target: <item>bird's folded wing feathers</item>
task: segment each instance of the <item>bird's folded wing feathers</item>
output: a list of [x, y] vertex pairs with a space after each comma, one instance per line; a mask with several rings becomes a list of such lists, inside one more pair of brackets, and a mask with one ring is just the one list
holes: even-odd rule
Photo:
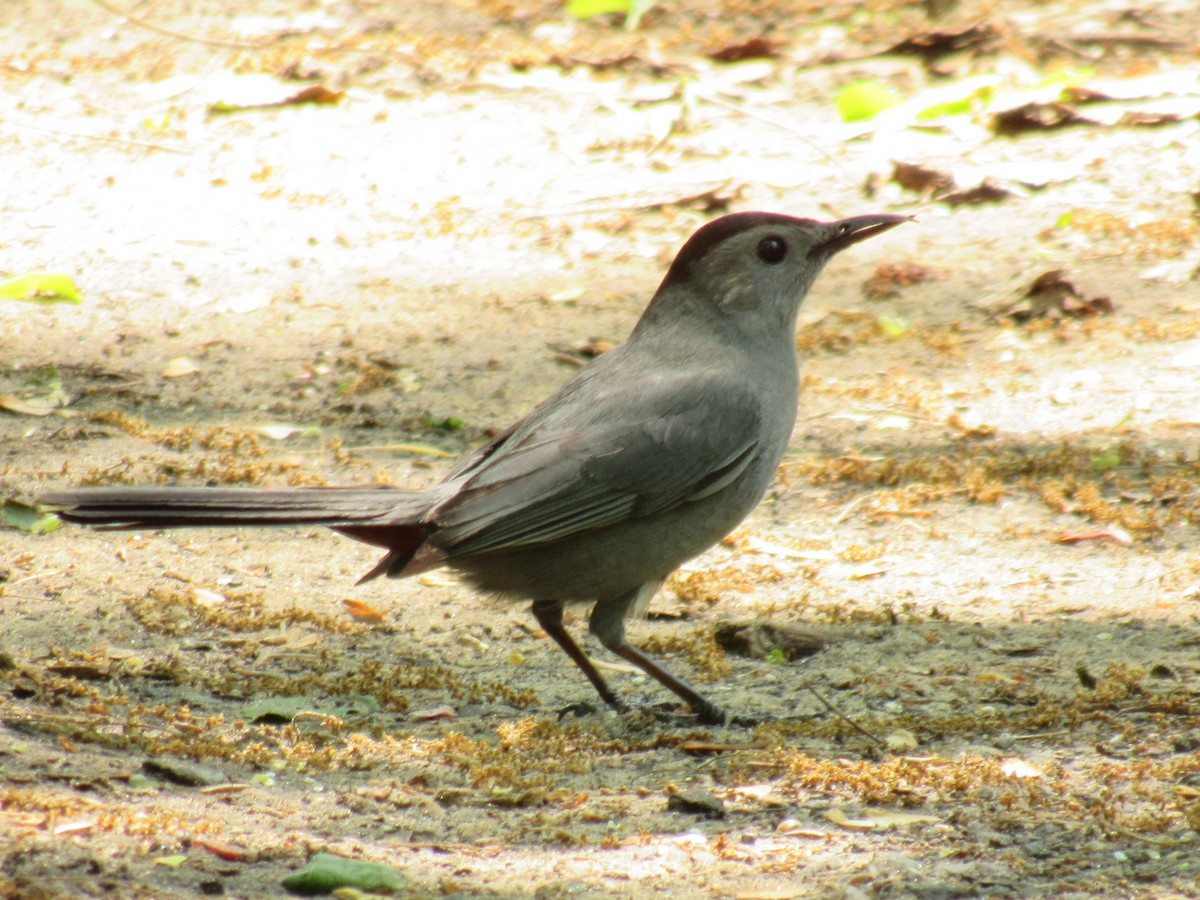
[[483, 466], [469, 476], [451, 499], [434, 509], [427, 520], [438, 529], [438, 545], [451, 557], [505, 550], [552, 542], [580, 533], [655, 514], [718, 492], [733, 483], [757, 453], [759, 409], [744, 392], [702, 384], [689, 386], [689, 402], [681, 403], [676, 393], [671, 404], [660, 405], [661, 415], [644, 415], [646, 408], [655, 409], [654, 397], [626, 398], [626, 415], [610, 418], [595, 413], [582, 422], [549, 424], [521, 436], [517, 443], [499, 447]]

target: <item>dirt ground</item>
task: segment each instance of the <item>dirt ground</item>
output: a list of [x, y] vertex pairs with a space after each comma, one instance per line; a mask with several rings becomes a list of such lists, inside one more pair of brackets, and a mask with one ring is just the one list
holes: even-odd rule
[[[0, 570], [0, 892], [9, 897], [270, 897], [318, 851], [388, 864], [402, 875], [404, 896], [595, 897], [1200, 897], [1200, 247], [1200, 13], [1191, 0], [1150, 4], [660, 3], [630, 32], [617, 16], [577, 22], [553, 2], [249, 2], [146, 0], [119, 15], [106, 2], [47, 0], [0, 6], [0, 156], [4, 161], [3, 272], [63, 271], [78, 282], [82, 305], [0, 302]], [[17, 505], [64, 484], [388, 482], [424, 486], [631, 327], [679, 244], [706, 219], [749, 208], [823, 218], [892, 210], [918, 219], [835, 259], [802, 312], [803, 402], [792, 445], [772, 492], [739, 532], [677, 574], [632, 636], [753, 725], [696, 727], [646, 678], [613, 666], [613, 685], [647, 709], [562, 716], [591, 690], [520, 606], [473, 594], [448, 574], [354, 586], [377, 552], [320, 530], [96, 533], [72, 526], [32, 534]], [[858, 78], [873, 78], [909, 101], [867, 121], [843, 122], [832, 98]]]

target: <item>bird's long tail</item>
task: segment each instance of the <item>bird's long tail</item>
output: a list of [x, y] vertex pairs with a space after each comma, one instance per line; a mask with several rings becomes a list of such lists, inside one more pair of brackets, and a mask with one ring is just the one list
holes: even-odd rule
[[429, 503], [423, 492], [398, 490], [381, 486], [278, 489], [153, 487], [147, 488], [110, 487], [70, 489], [51, 492], [41, 497], [39, 502], [66, 521], [113, 528], [153, 528], [203, 526], [313, 525], [331, 527], [377, 524], [417, 524]]
[[153, 487], [115, 487], [70, 489], [51, 492], [39, 498], [39, 502], [65, 521], [115, 529], [233, 526], [324, 526], [362, 542], [389, 549], [389, 555], [363, 579], [383, 574], [400, 575], [430, 532], [423, 520], [434, 499], [430, 492], [402, 490], [381, 486], [277, 489]]

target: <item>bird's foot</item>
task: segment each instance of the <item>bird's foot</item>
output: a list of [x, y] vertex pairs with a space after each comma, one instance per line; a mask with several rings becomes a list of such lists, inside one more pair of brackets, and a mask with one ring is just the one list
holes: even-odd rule
[[598, 707], [591, 703], [584, 701], [580, 701], [569, 704], [558, 711], [557, 716], [560, 721], [567, 718], [584, 718], [595, 714], [599, 711]]

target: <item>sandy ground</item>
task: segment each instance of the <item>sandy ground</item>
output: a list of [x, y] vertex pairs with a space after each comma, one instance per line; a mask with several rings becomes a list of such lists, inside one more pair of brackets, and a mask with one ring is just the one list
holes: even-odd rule
[[[726, 707], [762, 724], [698, 728], [644, 677], [614, 670], [613, 684], [647, 710], [558, 718], [591, 690], [521, 608], [473, 594], [448, 574], [355, 587], [376, 552], [322, 531], [99, 533], [73, 528], [0, 531], [0, 888], [10, 897], [284, 896], [282, 881], [320, 851], [385, 863], [402, 873], [408, 896], [691, 897], [1200, 896], [1200, 452], [1195, 380], [1200, 361], [1200, 112], [1194, 4], [1164, 3], [1134, 12], [1058, 2], [1008, 12], [966, 3], [935, 22], [900, 4], [662, 4], [632, 33], [610, 20], [574, 22], [554, 4], [242, 3], [141, 2], [128, 11], [179, 38], [80, 0], [0, 7], [0, 155], [5, 160], [3, 270], [71, 273], [85, 297], [81, 306], [0, 302], [0, 499], [27, 503], [48, 487], [84, 483], [427, 483], [567, 378], [581, 357], [625, 336], [686, 235], [721, 211], [759, 208], [825, 218], [875, 211], [915, 213], [919, 220], [837, 258], [810, 297], [798, 337], [806, 391], [792, 446], [772, 492], [739, 533], [680, 572], [631, 633]], [[1125, 97], [1142, 117], [997, 136], [989, 112], [1044, 97], [1053, 72]], [[865, 75], [928, 107], [936, 90], [988, 79], [973, 112], [921, 121], [906, 106], [865, 124], [840, 121], [833, 92]], [[956, 202], [896, 183], [894, 160], [1008, 191], [987, 203]], [[911, 34], [955, 31], [975, 21], [996, 27], [988, 41], [933, 58], [875, 54]], [[1027, 287], [1057, 269], [1081, 297], [1020, 322], [994, 312], [1031, 307]], [[1165, 78], [1179, 119], [1148, 124], [1151, 77]], [[762, 38], [770, 56], [723, 64], [712, 55]], [[335, 102], [277, 105], [315, 83]], [[751, 647], [729, 634], [750, 622], [760, 629]]]

